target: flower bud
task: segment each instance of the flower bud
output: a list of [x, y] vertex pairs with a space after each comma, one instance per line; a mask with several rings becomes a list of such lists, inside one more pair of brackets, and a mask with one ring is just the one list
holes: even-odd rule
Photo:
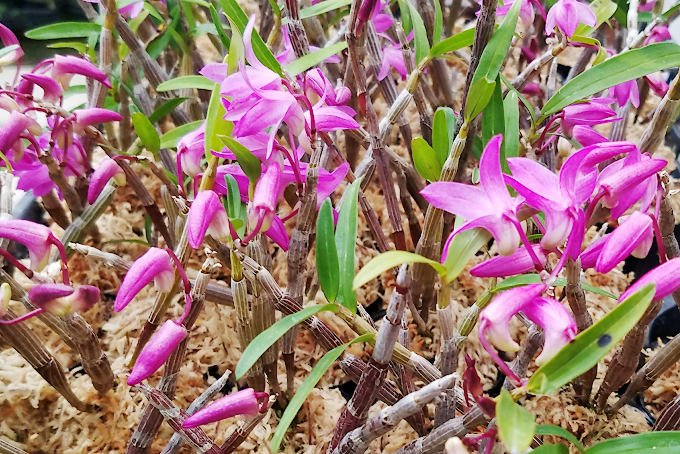
[[127, 384], [131, 386], [135, 385], [146, 379], [158, 370], [169, 357], [181, 342], [187, 337], [188, 333], [185, 327], [171, 320], [165, 322], [149, 340], [140, 353], [127, 380]]

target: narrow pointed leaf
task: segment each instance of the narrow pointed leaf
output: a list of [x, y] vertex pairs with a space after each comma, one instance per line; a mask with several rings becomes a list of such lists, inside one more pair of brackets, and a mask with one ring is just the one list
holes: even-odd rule
[[504, 134], [502, 146], [503, 164], [507, 167], [507, 157], [519, 157], [519, 99], [516, 91], [509, 90], [503, 102]]
[[202, 119], [197, 121], [191, 122], [177, 127], [171, 130], [164, 134], [160, 138], [160, 144], [161, 148], [172, 148], [176, 147], [179, 140], [185, 135], [197, 129], [203, 123]]
[[184, 102], [188, 98], [183, 98], [173, 98], [161, 104], [149, 117], [149, 121], [152, 123], [156, 123], [164, 117], [168, 115], [177, 107]]
[[356, 296], [353, 289], [352, 284], [355, 273], [356, 260], [355, 257], [355, 246], [357, 235], [358, 211], [358, 203], [357, 199], [360, 186], [361, 179], [358, 179], [347, 187], [341, 203], [335, 237], [338, 256], [339, 270], [339, 279], [338, 302], [354, 313], [356, 312]]
[[606, 354], [616, 346], [619, 342], [637, 322], [644, 313], [651, 302], [654, 294], [654, 285], [649, 285], [622, 301], [618, 306], [596, 323], [581, 333], [534, 373], [528, 382], [527, 390], [534, 394], [551, 394], [557, 392], [561, 387], [588, 370], [598, 363]]
[[414, 34], [415, 56], [416, 64], [419, 64], [424, 58], [428, 56], [430, 49], [427, 32], [422, 19], [415, 6], [411, 2], [407, 2], [412, 23]]
[[339, 309], [336, 304], [308, 306], [293, 314], [283, 317], [258, 335], [251, 341], [244, 351], [235, 369], [235, 377], [237, 380], [241, 379], [262, 355], [267, 350], [290, 329], [321, 311], [330, 311], [335, 312]]
[[284, 70], [292, 76], [295, 76], [316, 66], [328, 58], [340, 52], [346, 48], [348, 44], [344, 41], [336, 43], [309, 53], [293, 61], [285, 66]]
[[481, 113], [490, 99], [496, 84], [496, 80], [506, 57], [516, 27], [520, 6], [523, 0], [515, 0], [500, 26], [495, 32], [484, 49], [480, 58], [479, 64], [473, 76], [465, 108], [465, 119], [471, 120]]
[[495, 87], [489, 102], [483, 111], [482, 116], [482, 142], [486, 144], [495, 135], [502, 133], [505, 141], [504, 129], [505, 127], [502, 92], [500, 82], [497, 77]]
[[622, 454], [626, 453], [630, 454], [643, 453], [666, 454], [677, 454], [680, 450], [680, 431], [659, 431], [626, 436], [606, 440], [593, 445], [584, 451], [587, 454]]
[[547, 101], [542, 111], [542, 117], [546, 117], [559, 111], [565, 107], [573, 103], [620, 83], [639, 78], [664, 69], [680, 66], [680, 46], [670, 42], [663, 42], [648, 45], [641, 48], [633, 49], [614, 56], [578, 75], [564, 85]]
[[512, 454], [520, 454], [526, 452], [530, 446], [532, 441], [536, 425], [534, 416], [528, 411], [515, 402], [509, 392], [503, 387], [496, 403], [496, 423], [498, 427], [499, 437], [507, 449]]
[[531, 453], [538, 454], [569, 454], [569, 448], [562, 444], [554, 444], [545, 444], [540, 446], [535, 449], [531, 450]]
[[548, 435], [557, 436], [562, 438], [568, 441], [575, 446], [581, 453], [584, 449], [583, 445], [575, 435], [563, 428], [559, 426], [548, 424], [539, 424], [536, 428], [535, 433], [538, 435]]
[[365, 334], [335, 348], [327, 352], [316, 364], [288, 404], [284, 413], [279, 421], [276, 431], [270, 444], [270, 448], [271, 452], [278, 452], [285, 433], [292, 422], [308, 396], [326, 372], [332, 365], [344, 352], [351, 345], [357, 343], [368, 341], [371, 335]]
[[322, 205], [317, 218], [316, 241], [316, 264], [319, 283], [324, 294], [329, 302], [334, 302], [337, 296], [339, 284], [339, 267], [337, 249], [334, 236], [334, 224], [331, 201], [327, 198]]
[[299, 15], [301, 19], [309, 18], [347, 6], [351, 5], [351, 0], [324, 0], [326, 1], [319, 2], [311, 6], [302, 8]]
[[230, 128], [230, 123], [224, 120], [225, 110], [221, 100], [220, 88], [219, 84], [214, 84], [213, 89], [209, 103], [206, 117], [205, 136], [205, 155], [208, 159], [211, 154], [211, 150], [221, 150], [222, 144], [219, 135], [228, 135]]
[[474, 27], [462, 31], [456, 34], [435, 43], [430, 50], [429, 54], [431, 58], [435, 58], [444, 55], [444, 54], [472, 46], [474, 40], [475, 28]]
[[88, 37], [93, 34], [98, 34], [101, 30], [101, 24], [86, 22], [61, 22], [42, 26], [28, 31], [24, 34], [27, 38], [35, 40], [44, 40]]
[[360, 287], [390, 269], [404, 264], [417, 263], [421, 263], [429, 265], [440, 275], [446, 272], [445, 267], [440, 263], [423, 256], [411, 252], [398, 250], [391, 250], [383, 253], [375, 257], [364, 266], [359, 272], [354, 279], [353, 286], [356, 289]]
[[247, 176], [252, 184], [254, 185], [260, 177], [261, 171], [261, 163], [259, 159], [253, 155], [253, 153], [235, 139], [228, 136], [220, 136], [220, 138], [229, 149], [236, 155], [238, 164]]
[[184, 89], [194, 89], [213, 90], [215, 83], [201, 75], [189, 75], [187, 76], [181, 76], [166, 81], [159, 84], [156, 90], [160, 92]]
[[433, 44], [438, 43], [441, 39], [443, 28], [443, 15], [441, 7], [439, 0], [431, 0], [433, 1], [435, 13], [434, 22], [433, 39], [432, 37]]

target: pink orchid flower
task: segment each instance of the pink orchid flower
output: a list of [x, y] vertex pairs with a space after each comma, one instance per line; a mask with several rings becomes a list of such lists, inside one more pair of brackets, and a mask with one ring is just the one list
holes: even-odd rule
[[661, 24], [654, 27], [644, 42], [644, 45], [661, 42], [668, 41], [672, 39], [668, 26]]
[[17, 48], [0, 58], [0, 66], [18, 63], [21, 67], [20, 62], [24, 54], [23, 50], [20, 45], [19, 41], [14, 33], [7, 27], [0, 22], [0, 41], [5, 47], [14, 46], [18, 46]]
[[88, 203], [93, 204], [101, 193], [108, 182], [113, 179], [114, 183], [118, 186], [124, 186], [126, 183], [126, 177], [124, 172], [115, 160], [107, 157], [100, 162], [91, 176], [87, 196]]
[[627, 102], [630, 102], [633, 107], [638, 108], [640, 104], [638, 85], [636, 80], [630, 80], [614, 86], [609, 89], [609, 95], [616, 99], [618, 105], [621, 107], [625, 106]]
[[597, 19], [595, 14], [589, 6], [576, 0], [558, 0], [548, 12], [545, 25], [545, 33], [549, 36], [553, 34], [555, 27], [559, 28], [562, 33], [568, 37], [573, 36], [579, 24], [584, 24], [593, 27], [597, 25]]
[[189, 246], [197, 250], [202, 244], [207, 233], [218, 239], [223, 239], [229, 236], [230, 232], [227, 214], [217, 194], [211, 190], [200, 191], [192, 203], [187, 216], [187, 230]]
[[64, 56], [56, 55], [52, 61], [52, 69], [51, 76], [61, 84], [63, 88], [67, 88], [74, 74], [81, 75], [87, 78], [96, 80], [109, 88], [113, 88], [106, 74], [90, 62], [82, 58], [74, 56]]
[[[40, 270], [46, 264], [49, 254], [50, 246], [53, 245], [59, 250], [62, 257], [65, 258], [65, 251], [62, 244], [50, 230], [49, 228], [43, 225], [29, 221], [17, 219], [4, 219], [0, 221], [0, 238], [4, 238], [24, 245], [28, 250], [31, 263], [31, 267], [35, 270]], [[65, 280], [65, 284], [69, 283]]]
[[382, 49], [383, 55], [383, 59], [377, 76], [378, 80], [383, 80], [389, 74], [390, 69], [394, 69], [400, 76], [402, 80], [405, 80], [408, 75], [408, 73], [401, 46], [399, 43], [395, 43], [388, 39], [390, 42]]
[[521, 380], [500, 357], [494, 346], [504, 351], [513, 352], [518, 350], [519, 346], [510, 335], [509, 328], [510, 320], [521, 311], [530, 320], [543, 329], [545, 338], [543, 350], [536, 360], [537, 365], [543, 364], [557, 353], [563, 347], [575, 337], [577, 330], [576, 324], [568, 310], [564, 306], [554, 299], [540, 296], [547, 287], [543, 284], [534, 284], [505, 291], [496, 296], [486, 308], [481, 311], [479, 319], [479, 339], [485, 349], [500, 368], [509, 378], [519, 384]]
[[74, 288], [73, 286], [57, 283], [39, 284], [34, 286], [29, 290], [28, 295], [31, 303], [38, 307], [54, 313], [62, 314], [66, 314], [73, 311], [84, 312], [88, 310], [96, 304], [100, 299], [100, 291], [97, 287], [89, 285], [85, 285]]
[[43, 91], [43, 95], [42, 99], [48, 102], [57, 102], [63, 97], [63, 90], [60, 84], [53, 78], [42, 74], [26, 73], [21, 76], [23, 80], [17, 87], [16, 91], [25, 94], [33, 95], [34, 87], [36, 85], [40, 87]]
[[127, 384], [132, 386], [137, 384], [148, 378], [160, 368], [175, 350], [178, 346], [188, 335], [186, 328], [182, 325], [173, 320], [167, 320], [153, 335], [146, 344], [140, 353], [127, 380]]
[[592, 128], [580, 125], [578, 125], [573, 127], [572, 133], [572, 137], [578, 141], [581, 145], [585, 147], [601, 143], [608, 142], [609, 139], [600, 134], [593, 129]]
[[172, 260], [167, 252], [156, 247], [152, 247], [132, 264], [118, 290], [114, 304], [114, 311], [119, 312], [125, 308], [136, 296], [143, 288], [153, 281], [156, 287], [160, 291], [169, 291], [174, 283], [175, 272], [173, 267]]
[[[20, 138], [28, 138], [41, 133], [42, 129], [35, 120], [24, 114], [17, 111], [11, 111], [9, 117], [6, 122], [0, 130], [0, 153], [8, 154], [13, 150], [16, 154], [20, 155], [24, 148]], [[17, 160], [22, 158], [20, 156]]]
[[585, 102], [572, 104], [564, 108], [561, 121], [561, 126], [564, 133], [568, 136], [572, 136], [573, 129], [576, 125], [587, 126], [592, 126], [609, 123], [620, 120], [615, 111], [608, 106], [614, 101], [609, 98], [594, 98]]
[[[535, 264], [531, 254], [526, 250], [526, 246], [520, 246], [513, 254], [506, 256], [497, 256], [476, 265], [470, 269], [470, 274], [477, 277], [506, 277], [525, 273], [534, 270]], [[545, 266], [547, 258], [545, 253], [540, 245], [531, 245], [533, 252], [533, 256], [538, 257], [541, 264]]]
[[500, 147], [502, 139], [502, 135], [497, 135], [490, 140], [485, 148], [480, 161], [480, 187], [454, 182], [434, 182], [421, 191], [424, 198], [433, 206], [463, 217], [467, 221], [464, 225], [450, 235], [445, 244], [442, 259], [446, 258], [450, 243], [455, 235], [462, 231], [478, 227], [485, 229], [494, 237], [501, 255], [510, 255], [515, 251], [520, 240], [518, 229], [519, 223], [516, 214], [520, 201], [509, 194], [503, 178], [500, 162]]
[[635, 211], [611, 233], [592, 244], [580, 255], [582, 266], [586, 268], [594, 267], [599, 273], [607, 273], [613, 269], [622, 261], [631, 255], [638, 258], [646, 257], [654, 241], [653, 221], [650, 216], [639, 211]]
[[644, 78], [648, 85], [655, 94], [660, 97], [664, 97], [669, 89], [669, 85], [660, 73], [651, 74], [644, 76]]
[[268, 394], [264, 392], [256, 392], [251, 387], [225, 396], [219, 399], [187, 418], [182, 425], [183, 428], [187, 429], [196, 427], [229, 418], [238, 415], [247, 415], [254, 416], [261, 412], [267, 411]]
[[680, 274], [680, 258], [673, 258], [653, 269], [644, 275], [631, 286], [619, 297], [619, 302], [624, 300], [644, 287], [649, 284], [654, 284], [656, 288], [653, 300], [657, 301], [661, 300], [667, 296], [680, 289], [680, 279], [677, 278]]

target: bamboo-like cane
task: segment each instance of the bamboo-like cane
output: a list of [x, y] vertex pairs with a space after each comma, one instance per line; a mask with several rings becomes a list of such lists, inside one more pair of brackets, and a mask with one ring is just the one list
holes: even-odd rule
[[457, 374], [450, 374], [439, 379], [407, 395], [390, 407], [385, 408], [377, 414], [371, 417], [360, 427], [348, 433], [333, 452], [335, 454], [352, 454], [365, 452], [372, 441], [390, 431], [402, 420], [409, 416], [414, 415], [443, 392], [453, 387], [458, 379]]
[[680, 429], [680, 393], [673, 400], [666, 405], [659, 415], [652, 429], [654, 431], [671, 431]]
[[368, 410], [375, 400], [377, 387], [381, 385], [385, 378], [387, 371], [387, 367], [391, 359], [401, 326], [401, 322], [406, 308], [409, 284], [407, 265], [402, 265], [399, 270], [396, 282], [396, 287], [391, 297], [386, 310], [387, 312], [379, 329], [374, 349], [368, 364], [358, 383], [352, 398], [348, 401], [339, 418], [329, 449], [335, 448], [341, 441], [345, 434], [363, 424], [368, 414]]
[[20, 446], [11, 441], [5, 437], [0, 437], [0, 454], [29, 454], [20, 447]]
[[[569, 259], [565, 267], [565, 272], [567, 280], [567, 284], [565, 290], [567, 300], [575, 319], [579, 332], [583, 331], [591, 326], [593, 322], [592, 317], [588, 311], [585, 293], [581, 284], [581, 273], [582, 269], [580, 260], [575, 261]], [[574, 386], [576, 394], [576, 399], [583, 404], [589, 402], [592, 390], [593, 382], [597, 374], [597, 365], [576, 379]]]
[[637, 394], [643, 391], [653, 384], [665, 371], [676, 363], [680, 358], [680, 335], [676, 335], [672, 340], [665, 345], [640, 369], [635, 374], [632, 378], [625, 392], [620, 398], [612, 407], [608, 409], [607, 413], [611, 414], [617, 411]]

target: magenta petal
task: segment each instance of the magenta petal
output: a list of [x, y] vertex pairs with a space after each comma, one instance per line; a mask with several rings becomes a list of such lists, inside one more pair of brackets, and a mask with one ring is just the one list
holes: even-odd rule
[[289, 237], [282, 221], [278, 216], [274, 215], [271, 220], [271, 224], [265, 233], [267, 237], [271, 239], [285, 251], [288, 251], [289, 245]]
[[594, 268], [602, 249], [607, 242], [608, 236], [604, 236], [589, 245], [579, 256], [583, 269]]
[[187, 418], [182, 425], [183, 428], [187, 429], [229, 418], [238, 415], [256, 415], [259, 411], [259, 406], [256, 393], [251, 387], [243, 390], [227, 395], [219, 399]]
[[52, 235], [48, 227], [30, 221], [22, 220], [9, 219], [7, 220], [0, 220], [0, 238], [4, 238], [24, 245], [28, 248], [32, 268], [36, 269], [40, 268], [40, 264], [46, 259], [50, 248], [50, 239]]
[[14, 33], [7, 27], [0, 22], [0, 42], [6, 47], [15, 45], [19, 46], [17, 49], [11, 52], [0, 59], [0, 64], [9, 64], [17, 62], [23, 58], [24, 52], [19, 45], [20, 44]]
[[577, 332], [577, 325], [570, 312], [560, 303], [553, 299], [540, 297], [533, 300], [522, 309], [522, 312], [532, 321], [542, 328], [544, 333], [544, 344], [542, 352], [536, 359], [536, 364], [541, 365], [551, 358], [575, 337]]
[[84, 127], [97, 124], [118, 121], [122, 120], [123, 117], [118, 113], [107, 109], [99, 108], [87, 108], [74, 111], [75, 120], [79, 126]]
[[586, 146], [593, 145], [609, 141], [608, 139], [589, 127], [578, 125], [573, 128], [573, 136], [582, 146]]
[[674, 258], [658, 266], [644, 275], [619, 297], [619, 301], [623, 301], [628, 297], [641, 289], [648, 284], [653, 284], [656, 286], [654, 300], [658, 301], [680, 289], [680, 279], [677, 278], [680, 274], [680, 258]]
[[[506, 277], [525, 273], [534, 269], [535, 265], [531, 257], [525, 247], [520, 247], [512, 254], [508, 256], [496, 256], [477, 265], [470, 269], [470, 274], [479, 277]], [[540, 245], [532, 245], [533, 250], [543, 265], [545, 265], [546, 257]]]
[[472, 219], [479, 216], [480, 211], [485, 213], [493, 210], [493, 206], [488, 200], [485, 193], [479, 187], [455, 182], [435, 182], [427, 186], [420, 192], [427, 202], [435, 207], [454, 214], [459, 215], [467, 219]]
[[119, 288], [114, 304], [114, 310], [118, 312], [124, 309], [146, 285], [155, 279], [158, 282], [165, 284], [164, 287], [168, 287], [168, 280], [171, 287], [174, 276], [174, 269], [170, 257], [166, 251], [158, 248], [152, 247], [132, 264]]
[[350, 167], [348, 163], [346, 162], [336, 168], [333, 172], [329, 172], [322, 168], [319, 169], [319, 172], [317, 188], [317, 208], [320, 207], [324, 200], [331, 195], [344, 179]]
[[85, 59], [73, 56], [63, 56], [57, 55], [54, 59], [54, 64], [52, 72], [53, 76], [59, 80], [66, 75], [65, 81], [70, 80], [70, 75], [77, 74], [99, 81], [108, 88], [113, 88], [105, 73], [100, 70], [93, 64]]
[[481, 157], [479, 170], [480, 174], [480, 185], [486, 193], [489, 199], [502, 204], [510, 199], [503, 176], [500, 161], [500, 149], [503, 138], [500, 134], [491, 138], [484, 149]]
[[642, 242], [647, 239], [652, 230], [653, 224], [652, 220], [648, 215], [635, 211], [624, 223], [620, 225], [609, 235], [606, 244], [603, 246], [595, 267], [596, 271], [602, 273], [606, 273], [612, 270], [620, 262], [629, 256], [637, 247]]
[[28, 295], [31, 303], [37, 307], [43, 308], [56, 299], [70, 295], [74, 293], [74, 288], [68, 285], [57, 283], [51, 284], [37, 284], [30, 289]]
[[[222, 204], [219, 199], [218, 195], [212, 189], [199, 192], [191, 206], [187, 218], [187, 231], [189, 244], [192, 248], [197, 249], [202, 245], [205, 235], [209, 228], [215, 221], [226, 226], [226, 213]], [[228, 233], [228, 229], [226, 232], [221, 232], [221, 234]]]
[[150, 376], [159, 369], [181, 342], [187, 337], [188, 333], [185, 327], [172, 320], [168, 320], [157, 330], [149, 340], [140, 353], [127, 380], [127, 384], [131, 386], [138, 384]]
[[101, 162], [99, 164], [91, 176], [87, 197], [88, 203], [93, 204], [108, 182], [114, 177], [119, 176], [124, 179], [124, 173], [123, 171], [115, 160], [107, 157]]
[[222, 83], [227, 76], [227, 64], [221, 63], [209, 63], [204, 66], [198, 73], [202, 75], [207, 78], [216, 83]]
[[[63, 94], [63, 91], [60, 85], [52, 78], [41, 74], [28, 73], [22, 74], [22, 78], [31, 83], [39, 86], [44, 91], [43, 97], [46, 101], [55, 102], [59, 100]], [[32, 94], [32, 87], [31, 92]]]

